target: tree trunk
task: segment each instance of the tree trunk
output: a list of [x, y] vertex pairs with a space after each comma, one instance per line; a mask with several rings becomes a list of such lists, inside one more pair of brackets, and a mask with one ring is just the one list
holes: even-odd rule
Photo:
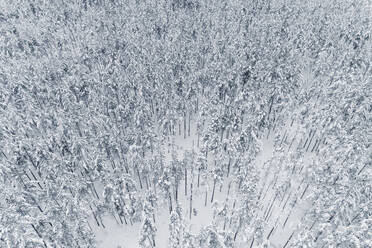
[[314, 150], [317, 145], [319, 141], [319, 139], [316, 139], [316, 141], [311, 151], [312, 152], [314, 152]]
[[227, 177], [229, 177], [230, 169], [231, 161], [231, 157], [229, 157], [228, 168], [227, 173]]
[[293, 231], [289, 238], [283, 247], [284, 248], [287, 246], [291, 239], [294, 233], [294, 231]]
[[267, 190], [266, 190], [264, 195], [262, 199], [265, 199], [267, 193], [270, 187], [270, 185], [268, 185], [267, 188]]
[[142, 183], [142, 182], [139, 171], [138, 166], [136, 166], [136, 169], [139, 180], [141, 190], [143, 188]]
[[147, 189], [148, 191], [149, 189], [149, 187], [148, 178], [149, 177], [145, 176], [145, 181]]
[[228, 189], [226, 197], [226, 201], [228, 197], [230, 192], [231, 184], [233, 182], [230, 181], [228, 185]]
[[239, 224], [237, 229], [234, 235], [233, 241], [234, 240], [235, 242], [239, 231], [241, 227], [241, 216], [239, 219]]
[[185, 165], [185, 196], [187, 196], [187, 169]]
[[196, 99], [196, 104], [195, 115], [197, 113], [199, 106], [199, 100], [197, 96]]
[[278, 194], [276, 194], [268, 210], [267, 214], [265, 218], [265, 221], [267, 219], [272, 208], [274, 204]]
[[[111, 213], [115, 220], [118, 225], [120, 224], [116, 216], [115, 217], [115, 212], [113, 212]], [[122, 225], [122, 222], [121, 223]]]
[[290, 150], [293, 143], [295, 139], [295, 138], [294, 136], [289, 146], [288, 151]]
[[304, 194], [302, 194], [300, 199], [302, 199], [306, 192], [309, 186], [309, 184], [307, 184], [307, 185], [303, 193]]
[[292, 212], [293, 208], [290, 210], [290, 212], [287, 217], [283, 225], [283, 228], [285, 228], [285, 226]]
[[216, 181], [218, 180], [215, 179], [214, 181], [212, 193], [211, 200], [211, 204], [213, 202], [214, 198], [215, 191]]
[[[94, 182], [93, 182], [90, 184], [91, 188], [91, 189], [97, 198], [98, 199], [100, 199], [95, 187]], [[72, 195], [72, 192], [71, 193]]]
[[89, 206], [91, 210], [95, 220], [98, 226], [100, 226], [100, 224], [96, 215], [95, 212], [94, 212], [92, 207], [90, 206]]
[[175, 186], [175, 197], [177, 203], [178, 201], [178, 181], [176, 181]]
[[309, 138], [310, 137], [306, 138], [305, 142], [302, 148], [305, 148], [309, 139]]
[[291, 196], [291, 192], [292, 193], [291, 191], [284, 205], [283, 206], [282, 211], [283, 211], [287, 203]]
[[200, 178], [200, 168], [198, 171], [197, 187], [199, 188]]
[[223, 229], [225, 232], [226, 226], [226, 224], [228, 220], [228, 218], [229, 217], [225, 216], [224, 221]]
[[193, 182], [191, 182], [190, 195], [190, 210], [189, 217], [191, 221], [192, 211], [192, 206], [193, 192]]
[[255, 238], [253, 237], [250, 247], [251, 248], [253, 247], [254, 242]]
[[270, 134], [270, 126], [268, 129], [268, 133], [266, 139], [268, 139]]
[[[234, 211], [236, 204], [236, 200], [235, 198], [233, 205], [233, 207], [231, 213], [231, 214], [235, 213], [232, 211]], [[232, 222], [232, 218], [230, 218], [230, 221], [229, 226], [231, 226]]]
[[357, 175], [361, 175], [359, 174], [362, 173], [362, 171], [366, 168], [367, 164], [367, 163], [362, 167], [361, 171], [360, 169]]
[[184, 112], [184, 119], [183, 117], [184, 121], [184, 139], [186, 139], [186, 112]]
[[188, 134], [189, 138], [191, 134], [190, 128], [191, 130], [191, 111], [189, 111], [188, 122]]
[[205, 206], [207, 206], [207, 191], [206, 189], [205, 196]]
[[45, 248], [47, 248], [47, 246], [44, 240], [39, 232], [33, 224], [30, 225], [32, 226], [34, 230], [37, 234], [40, 239], [42, 239], [43, 243]]
[[315, 135], [315, 131], [314, 131], [312, 136], [307, 147], [306, 152], [307, 152]]
[[169, 197], [169, 205], [170, 213], [171, 213], [173, 209], [172, 204], [172, 200], [171, 195], [172, 194], [168, 193]]
[[281, 146], [286, 136], [287, 132], [287, 131], [286, 129], [282, 139], [280, 143]]
[[267, 237], [267, 239], [268, 241], [270, 237], [274, 229], [274, 228], [273, 226]]

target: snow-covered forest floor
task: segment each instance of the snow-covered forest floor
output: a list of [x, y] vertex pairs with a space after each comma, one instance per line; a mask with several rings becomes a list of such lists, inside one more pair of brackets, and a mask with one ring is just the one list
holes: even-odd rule
[[[270, 162], [274, 154], [275, 146], [291, 154], [297, 147], [305, 145], [296, 138], [295, 127], [287, 123], [284, 129], [279, 130], [274, 128], [260, 138], [262, 148], [255, 161], [256, 165], [263, 168], [260, 183], [256, 186], [260, 189], [260, 211], [256, 214], [264, 219], [264, 238], [272, 248], [283, 247], [295, 232], [302, 219], [303, 215], [311, 203], [306, 200], [306, 192], [310, 192], [307, 185], [300, 180], [301, 171], [306, 167], [314, 154], [310, 152], [316, 148], [315, 139], [306, 143], [307, 150], [308, 151], [297, 168], [293, 167], [290, 185], [279, 198], [275, 185], [280, 180], [280, 175], [270, 167], [264, 167], [265, 163]], [[210, 201], [210, 195], [205, 196], [205, 189], [201, 188], [194, 189], [192, 207], [193, 211], [190, 216], [190, 178], [186, 187], [184, 178], [181, 180], [178, 201], [183, 211], [183, 217], [190, 232], [196, 235], [204, 226], [213, 225], [214, 208], [221, 206], [222, 202], [227, 202], [229, 211], [233, 211], [234, 200], [233, 191], [230, 187], [238, 186], [225, 174], [223, 184], [217, 186], [213, 202]], [[100, 247], [105, 248], [115, 248], [119, 246], [123, 248], [136, 247], [140, 238], [140, 223], [128, 224], [121, 224], [112, 216], [108, 215], [103, 218], [105, 228], [96, 226], [92, 216], [90, 221], [92, 225]], [[178, 155], [178, 159], [182, 160], [185, 151], [198, 151], [197, 143], [196, 126], [194, 121], [191, 121], [191, 136], [187, 135], [185, 139], [182, 129], [169, 139], [163, 147], [167, 164], [171, 162], [171, 149], [175, 150]], [[168, 203], [164, 202], [155, 210], [156, 236], [156, 246], [161, 247], [168, 247], [170, 216], [168, 209]], [[257, 246], [252, 238], [249, 243], [253, 248]], [[213, 185], [213, 181], [209, 177], [208, 186]], [[247, 243], [242, 242], [241, 247], [246, 247]], [[213, 162], [213, 155], [211, 155], [209, 163]], [[275, 139], [279, 141], [274, 146]], [[170, 139], [174, 139], [173, 146]], [[195, 177], [192, 184], [196, 184]], [[218, 226], [220, 230], [224, 226]]]

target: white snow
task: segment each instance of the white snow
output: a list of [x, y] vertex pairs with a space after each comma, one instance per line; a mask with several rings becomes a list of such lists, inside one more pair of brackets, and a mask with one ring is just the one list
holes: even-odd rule
[[[291, 179], [291, 186], [288, 190], [283, 200], [277, 199], [271, 208], [270, 214], [265, 213], [275, 196], [275, 187], [273, 188], [271, 184], [275, 176], [273, 173], [269, 173], [260, 183], [260, 187], [265, 186], [261, 198], [262, 208], [259, 215], [264, 217], [267, 216], [264, 226], [265, 230], [263, 238], [266, 239], [273, 227], [275, 227], [270, 236], [269, 241], [271, 247], [282, 247], [286, 242], [292, 233], [296, 231], [296, 226], [300, 223], [303, 216], [310, 203], [306, 199], [306, 194], [301, 201], [298, 196], [298, 201], [292, 209], [291, 202], [296, 194], [300, 196], [307, 185], [301, 183], [299, 174], [295, 173]], [[98, 227], [92, 217], [90, 222], [99, 243], [98, 247], [105, 248], [116, 248], [119, 246], [123, 248], [133, 248], [138, 246], [140, 223], [124, 225], [118, 224], [116, 220], [111, 216], [107, 215], [103, 219], [106, 228]], [[184, 181], [180, 184], [179, 193], [179, 202], [182, 207], [184, 217], [191, 233], [197, 234], [202, 227], [212, 224], [213, 214], [212, 205], [210, 201], [210, 195], [208, 195], [207, 206], [204, 206], [205, 202], [205, 189], [201, 186], [197, 188], [195, 177], [194, 182], [193, 207], [197, 212], [195, 217], [193, 212], [189, 220], [190, 177], [188, 180], [188, 195], [185, 195], [184, 188]], [[280, 141], [284, 134], [289, 136], [282, 144], [286, 151], [290, 152], [298, 146], [299, 141], [297, 136], [290, 149], [288, 149], [289, 144], [296, 135], [295, 128], [288, 125], [285, 129], [278, 133], [278, 129], [273, 132], [268, 137], [261, 137], [262, 146], [262, 150], [255, 161], [261, 166], [273, 156], [274, 152], [274, 139], [275, 135], [279, 135]], [[167, 247], [169, 232], [169, 209], [166, 202], [156, 210], [156, 247]], [[193, 123], [191, 130], [191, 136], [184, 139], [183, 134], [178, 136], [178, 129], [174, 138], [174, 143], [179, 153], [179, 158], [181, 158], [184, 150], [188, 150], [197, 149], [196, 145], [195, 124]], [[216, 185], [215, 201], [221, 203], [226, 200], [228, 183], [224, 183], [220, 193], [220, 185]], [[170, 162], [170, 152], [167, 152], [167, 147], [170, 143], [164, 147], [167, 161]], [[311, 156], [311, 152], [305, 155], [305, 166]], [[289, 214], [291, 214], [286, 223], [285, 222]], [[256, 243], [252, 247], [257, 247]], [[231, 207], [232, 202], [228, 203]], [[246, 247], [245, 243], [242, 247]], [[250, 244], [251, 240], [247, 242]]]

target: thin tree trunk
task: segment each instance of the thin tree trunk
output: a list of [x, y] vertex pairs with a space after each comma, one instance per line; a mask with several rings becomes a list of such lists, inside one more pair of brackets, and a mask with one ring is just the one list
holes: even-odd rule
[[315, 131], [314, 131], [312, 136], [306, 149], [306, 153], [307, 152], [315, 135]]
[[171, 213], [173, 209], [172, 204], [172, 200], [170, 192], [168, 195], [169, 195], [169, 205], [170, 213]]
[[175, 186], [175, 197], [177, 203], [178, 201], [178, 181], [176, 181]]
[[205, 206], [207, 206], [207, 191], [206, 189], [205, 196]]
[[197, 113], [199, 106], [199, 100], [197, 96], [196, 99], [196, 104], [195, 115]]
[[269, 126], [267, 135], [266, 139], [268, 139], [270, 134], [270, 128]]
[[[93, 181], [90, 185], [91, 187], [91, 189], [97, 198], [97, 199], [101, 199], [100, 198], [97, 192]], [[72, 192], [71, 193], [72, 195]]]
[[178, 124], [179, 136], [181, 136], [181, 123], [179, 120]]
[[255, 238], [253, 237], [250, 247], [251, 248], [253, 247], [254, 242]]
[[293, 207], [290, 211], [290, 212], [287, 217], [283, 225], [283, 228], [285, 228], [285, 226], [292, 212]]
[[270, 187], [270, 184], [269, 186], [268, 184], [267, 189], [262, 199], [265, 199], [267, 193]]
[[367, 163], [362, 167], [361, 171], [360, 169], [357, 175], [361, 175], [359, 174], [362, 173], [362, 171], [366, 168], [367, 164]]
[[236, 241], [237, 236], [241, 227], [241, 216], [239, 219], [239, 224], [237, 229], [234, 235], [234, 236], [233, 240]]
[[185, 165], [185, 196], [187, 196], [187, 169]]
[[104, 226], [102, 218], [101, 216], [98, 216], [101, 224], [103, 228], [105, 228], [105, 224]]
[[100, 226], [98, 219], [91, 206], [90, 207], [91, 209], [95, 220], [98, 226]]
[[115, 217], [115, 212], [112, 212], [111, 214], [114, 218], [117, 224], [119, 225], [120, 224], [116, 216]]
[[273, 190], [276, 185], [278, 178], [278, 177], [276, 174], [274, 181], [274, 184], [273, 184], [272, 188]]
[[284, 140], [286, 136], [287, 131], [286, 129], [282, 139], [280, 143], [281, 146], [282, 144], [282, 143]]
[[289, 146], [288, 151], [290, 150], [293, 143], [295, 139], [295, 138], [294, 136]]
[[214, 199], [215, 190], [216, 182], [216, 178], [214, 181], [212, 193], [211, 199], [211, 203], [212, 203]]
[[[236, 200], [235, 198], [233, 205], [232, 211], [231, 213], [232, 215], [235, 208], [236, 204]], [[230, 221], [229, 226], [231, 226], [232, 222], [232, 218], [230, 218]]]
[[310, 138], [312, 134], [312, 130], [311, 130], [308, 137], [307, 138], [302, 148], [305, 148], [309, 139]]
[[149, 177], [145, 176], [145, 181], [147, 189], [148, 191], [149, 189], [149, 187], [148, 178]]
[[39, 232], [33, 224], [30, 225], [32, 226], [34, 230], [37, 234], [40, 239], [42, 239], [43, 243], [45, 248], [47, 248], [47, 246], [44, 240]]
[[121, 224], [124, 224], [120, 214], [118, 212], [118, 216]]
[[302, 199], [306, 192], [309, 186], [309, 184], [307, 184], [307, 185], [303, 193], [304, 194], [302, 194], [300, 199]]
[[273, 226], [267, 237], [267, 239], [268, 241], [274, 229], [274, 226]]
[[192, 206], [193, 192], [193, 182], [191, 182], [190, 195], [190, 210], [189, 217], [191, 221], [192, 211]]
[[228, 219], [228, 218], [229, 217], [225, 216], [224, 221], [223, 230], [227, 229], [226, 228], [226, 226]]
[[190, 132], [191, 126], [191, 111], [189, 111], [188, 122], [188, 134], [189, 138], [191, 135], [191, 130]]
[[313, 230], [312, 229], [316, 223], [318, 221], [316, 220], [315, 220], [309, 229], [309, 230]]
[[147, 238], [152, 248], [153, 246], [154, 248], [153, 242], [148, 235]]
[[314, 152], [314, 150], [317, 145], [319, 141], [319, 139], [317, 139], [311, 151], [312, 152]]
[[142, 183], [142, 182], [139, 171], [138, 166], [136, 166], [136, 169], [139, 180], [141, 190], [143, 188]]
[[284, 248], [287, 246], [291, 239], [294, 233], [294, 231], [293, 231], [289, 238], [283, 247]]
[[184, 119], [183, 117], [184, 121], [184, 139], [186, 139], [186, 112], [184, 112]]
[[227, 173], [227, 177], [229, 177], [230, 169], [231, 161], [231, 157], [229, 156], [228, 168]]
[[37, 181], [37, 183], [41, 190], [42, 189], [43, 191], [43, 188], [40, 183], [38, 179], [36, 177], [32, 171], [32, 170], [29, 169], [29, 170], [35, 181]]
[[197, 187], [199, 188], [200, 178], [200, 168], [198, 171]]
[[230, 192], [231, 184], [232, 182], [230, 180], [228, 187], [228, 189], [226, 197], [226, 202], [227, 200]]
[[273, 128], [273, 130], [271, 131], [275, 132], [275, 129], [277, 125], [277, 123], [275, 121]]
[[298, 150], [301, 146], [302, 144], [302, 138], [301, 138], [298, 144], [297, 148]]
[[278, 194], [276, 194], [271, 204], [267, 214], [265, 220], [267, 219], [270, 212], [274, 204]]

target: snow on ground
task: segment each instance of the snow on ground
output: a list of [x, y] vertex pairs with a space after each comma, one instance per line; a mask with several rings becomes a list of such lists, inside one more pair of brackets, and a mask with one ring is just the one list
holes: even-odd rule
[[[269, 239], [271, 247], [283, 247], [291, 235], [296, 231], [296, 227], [300, 222], [306, 210], [310, 204], [306, 199], [306, 195], [293, 204], [296, 195], [300, 195], [304, 192], [306, 185], [300, 181], [299, 170], [301, 168], [296, 168], [291, 183], [291, 187], [287, 190], [285, 195], [281, 200], [276, 197], [276, 189], [273, 184], [275, 179], [275, 173], [270, 173], [263, 177], [260, 187], [263, 187], [261, 202], [262, 202], [262, 208], [259, 214], [265, 219], [265, 230], [263, 240]], [[112, 216], [108, 215], [102, 218], [106, 228], [98, 227], [95, 223], [92, 217], [90, 222], [99, 244], [98, 247], [105, 248], [134, 248], [138, 246], [140, 223], [135, 223], [126, 225], [119, 224]], [[190, 182], [188, 182], [188, 191], [186, 196], [184, 190], [184, 181], [181, 182], [179, 190], [179, 201], [183, 210], [184, 218], [189, 225], [190, 233], [197, 234], [202, 227], [212, 224], [213, 214], [213, 210], [209, 194], [206, 207], [205, 204], [205, 192], [202, 186], [198, 189], [194, 178], [193, 208], [197, 211], [195, 216], [193, 212], [189, 219], [190, 189]], [[275, 130], [265, 137], [261, 137], [262, 149], [256, 160], [259, 166], [264, 166], [264, 163], [272, 157], [274, 153], [274, 139], [277, 134], [280, 141], [283, 140], [283, 147], [289, 152], [295, 149], [302, 141], [298, 139], [294, 128], [288, 124], [282, 132]], [[156, 247], [167, 247], [169, 232], [169, 213], [168, 206], [165, 204], [158, 207], [156, 211]], [[196, 126], [193, 124], [191, 130], [191, 136], [184, 139], [183, 134], [178, 136], [178, 129], [174, 139], [175, 146], [179, 152], [179, 158], [181, 158], [184, 150], [188, 150], [197, 149], [197, 139], [195, 133]], [[216, 185], [215, 200], [221, 203], [226, 200], [228, 183], [224, 183], [220, 193], [220, 185]], [[171, 146], [171, 140], [164, 147], [167, 162], [171, 161], [167, 146]], [[309, 159], [312, 155], [308, 152], [305, 156], [304, 168], [308, 163]], [[251, 247], [257, 247], [256, 243]]]

